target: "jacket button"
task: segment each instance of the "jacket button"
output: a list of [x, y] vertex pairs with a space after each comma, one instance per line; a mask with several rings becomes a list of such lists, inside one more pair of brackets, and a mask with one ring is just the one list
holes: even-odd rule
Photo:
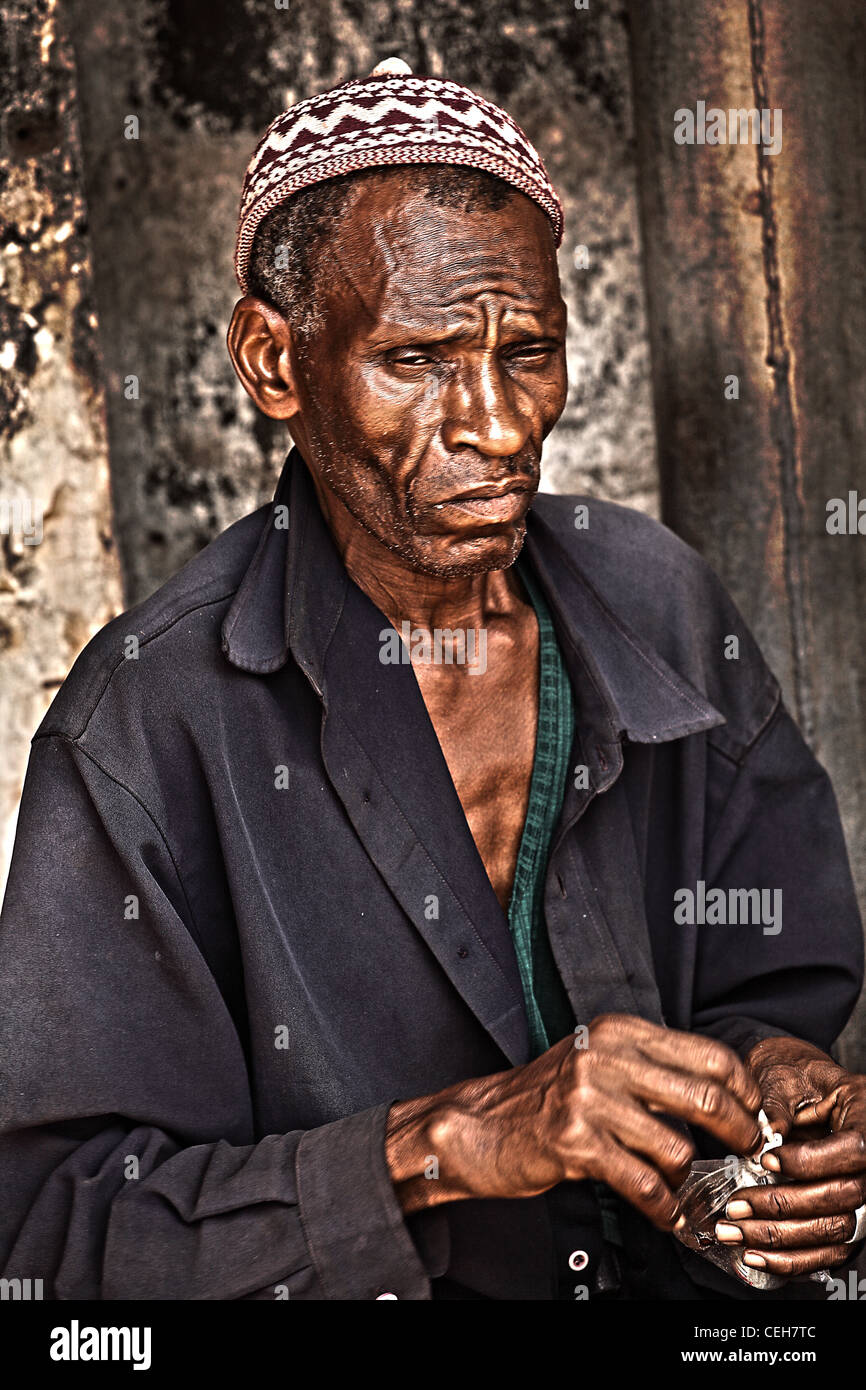
[[464, 959], [468, 956], [469, 953], [467, 947], [460, 945], [457, 950], [457, 954], [459, 958]]

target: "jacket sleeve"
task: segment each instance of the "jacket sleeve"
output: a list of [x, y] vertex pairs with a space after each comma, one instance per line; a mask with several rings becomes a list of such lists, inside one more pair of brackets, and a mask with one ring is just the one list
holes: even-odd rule
[[389, 1178], [383, 1151], [388, 1103], [307, 1131], [255, 1137], [250, 1085], [242, 1043], [211, 969], [168, 845], [142, 801], [70, 740], [53, 734], [34, 741], [0, 928], [0, 1058], [0, 1268], [5, 1276], [42, 1279], [45, 1296], [57, 1299], [370, 1299], [386, 1292], [410, 1299], [430, 1298], [430, 1285]]
[[727, 1042], [743, 1056], [759, 1039], [776, 1034], [802, 1038], [828, 1051], [851, 1015], [863, 980], [863, 940], [859, 913], [835, 797], [828, 776], [809, 749], [781, 701], [766, 726], [737, 763], [712, 750], [717, 765], [711, 779], [720, 810], [710, 821], [705, 855], [707, 888], [763, 891], [761, 921], [738, 925], [703, 925], [699, 927], [694, 986], [693, 1028]]

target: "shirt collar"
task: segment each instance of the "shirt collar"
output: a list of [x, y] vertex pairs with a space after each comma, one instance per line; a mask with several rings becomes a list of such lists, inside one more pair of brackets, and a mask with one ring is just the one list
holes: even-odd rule
[[322, 515], [308, 470], [297, 448], [292, 448], [287, 458], [255, 552], [222, 626], [222, 649], [229, 660], [239, 668], [257, 674], [269, 674], [283, 667], [291, 653], [321, 695], [324, 657], [344, 601], [349, 578]]
[[[665, 742], [724, 724], [724, 717], [689, 680], [673, 669], [656, 648], [631, 628], [623, 614], [612, 610], [543, 520], [531, 511], [527, 525], [526, 551], [550, 606], [577, 698], [580, 722], [598, 759], [593, 778], [599, 786], [605, 782], [605, 747], [619, 745], [624, 737], [639, 743]], [[222, 625], [223, 653], [236, 667], [257, 674], [270, 674], [285, 665], [290, 653], [324, 699], [324, 658], [341, 613], [350, 580], [323, 517], [308, 470], [296, 447], [288, 455], [255, 553]]]

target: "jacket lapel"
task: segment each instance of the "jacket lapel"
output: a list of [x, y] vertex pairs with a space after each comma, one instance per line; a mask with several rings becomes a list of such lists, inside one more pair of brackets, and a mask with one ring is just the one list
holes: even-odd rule
[[567, 886], [570, 903], [567, 928], [557, 929], [550, 923], [551, 944], [578, 1021], [585, 1022], [603, 1012], [626, 1012], [660, 1023], [664, 1022], [649, 938], [642, 883], [622, 780], [618, 779], [603, 795], [597, 796], [579, 831], [565, 836], [550, 865]]
[[528, 1059], [529, 1042], [520, 977], [507, 922], [485, 871], [410, 664], [384, 664], [380, 658], [387, 635], [394, 632], [385, 616], [347, 576], [323, 518], [302, 462], [293, 481], [289, 565], [291, 571], [289, 637], [292, 650], [323, 698], [322, 752], [328, 776], [371, 860], [461, 996], [514, 1065]]
[[[550, 604], [575, 696], [578, 759], [588, 768], [590, 787], [578, 792], [569, 781], [548, 867], [546, 913], [552, 948], [578, 1021], [585, 1022], [602, 1012], [629, 1012], [660, 1023], [663, 1017], [645, 909], [643, 883], [623, 781], [623, 737], [637, 743], [659, 744], [718, 727], [725, 719], [715, 707], [614, 612], [540, 518], [533, 516], [527, 539], [527, 551]], [[557, 882], [563, 885], [569, 901], [556, 892]]]

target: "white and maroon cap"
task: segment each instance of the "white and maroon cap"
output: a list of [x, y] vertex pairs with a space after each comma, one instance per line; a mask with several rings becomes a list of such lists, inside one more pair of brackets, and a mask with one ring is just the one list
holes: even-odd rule
[[255, 232], [265, 216], [294, 193], [319, 182], [358, 170], [400, 164], [445, 164], [475, 168], [496, 175], [534, 200], [551, 220], [557, 248], [562, 242], [564, 212], [539, 154], [520, 127], [504, 111], [458, 83], [413, 75], [408, 65], [396, 57], [378, 64], [366, 79], [352, 79], [327, 92], [300, 102], [273, 120], [254, 153], [245, 173], [235, 251], [235, 269], [242, 292], [247, 293], [249, 261]]

